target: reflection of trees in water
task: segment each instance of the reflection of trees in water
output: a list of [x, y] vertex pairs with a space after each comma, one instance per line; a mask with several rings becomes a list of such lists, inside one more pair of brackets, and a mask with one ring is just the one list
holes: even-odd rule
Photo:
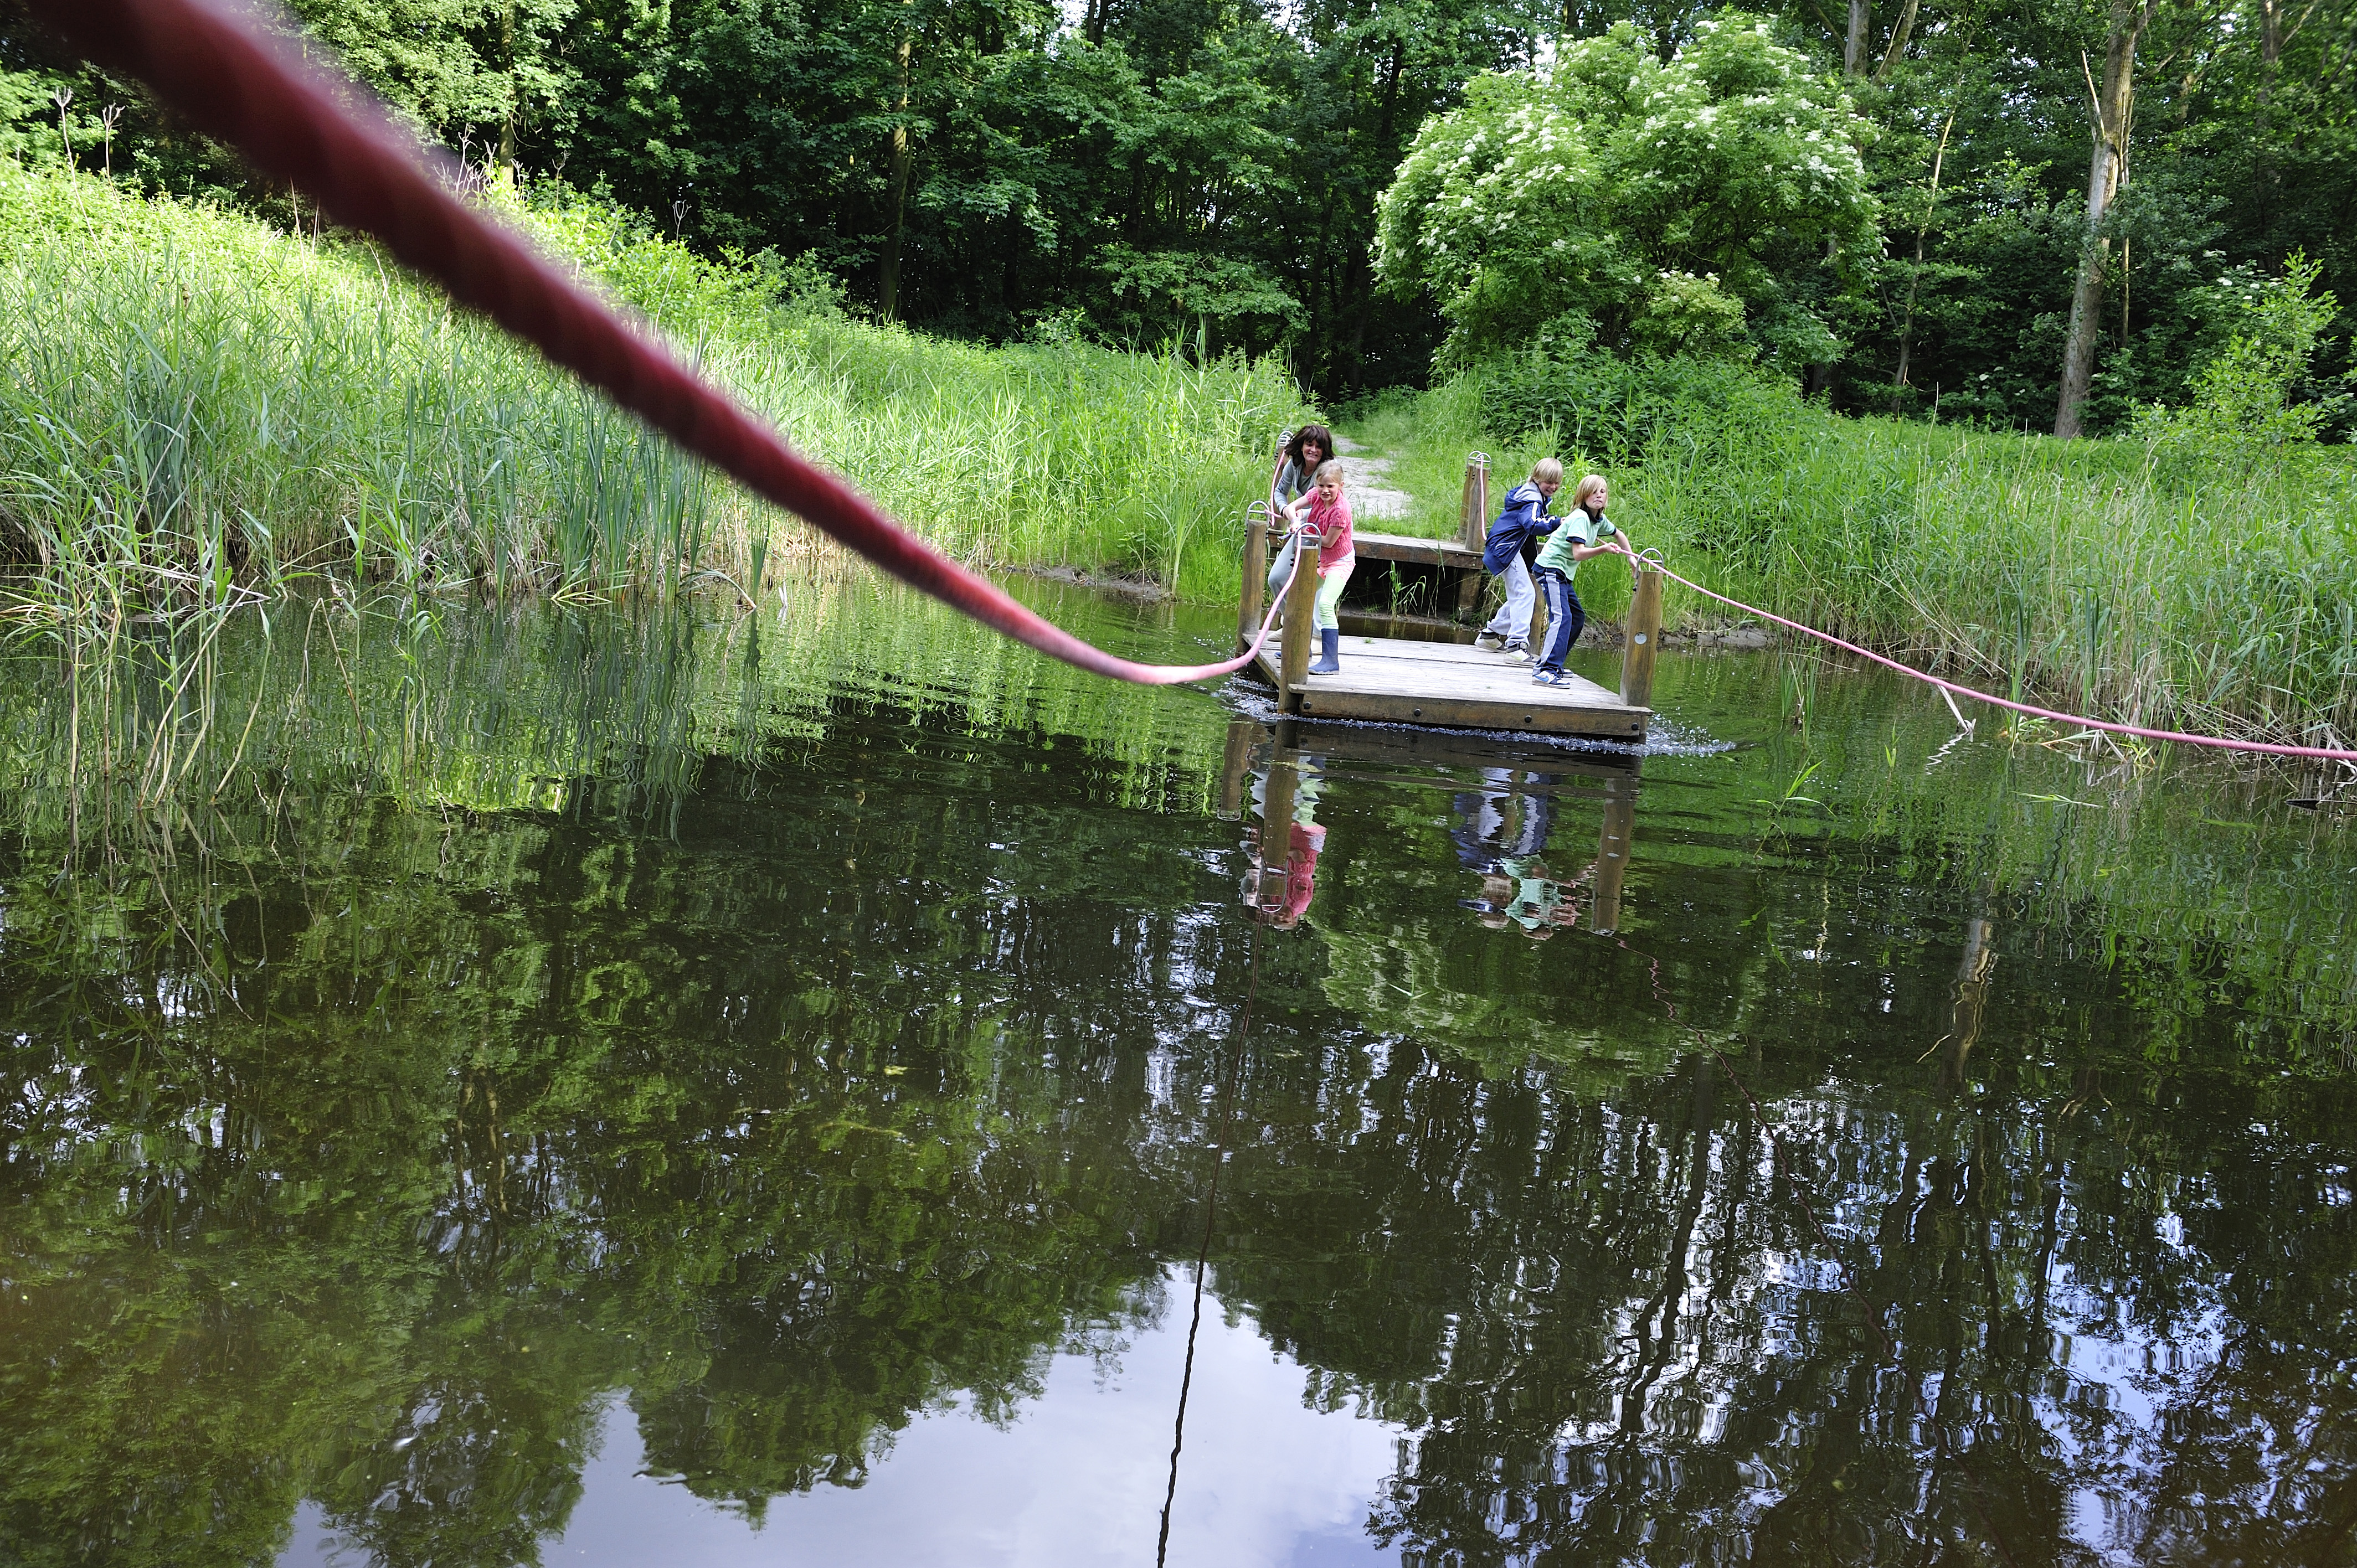
[[[217, 918], [203, 912], [213, 861], [91, 909], [87, 885], [5, 870], [14, 890], [0, 992], [27, 999], [5, 1118], [11, 1301], [0, 1539], [30, 1560], [188, 1562], [205, 1541], [222, 1562], [254, 1558], [308, 1491], [341, 1530], [390, 1562], [506, 1561], [568, 1513], [597, 1391], [630, 1386], [654, 1466], [749, 1507], [822, 1480], [856, 1480], [892, 1431], [955, 1391], [989, 1415], [1029, 1395], [1053, 1348], [1099, 1344], [1155, 1305], [1154, 1216], [1121, 1115], [1063, 1125], [1073, 1104], [1137, 1100], [1147, 1044], [1188, 1034], [1188, 999], [1133, 994], [1192, 964], [1217, 969], [1212, 933], [1135, 913], [1200, 896], [1193, 862], [1138, 854], [1121, 812], [1007, 789], [1020, 766], [983, 755], [967, 792], [867, 791], [782, 768], [763, 782], [807, 792], [811, 810], [780, 814], [715, 773], [688, 847], [547, 816], [489, 821], [454, 837], [437, 820], [357, 805], [307, 811]], [[1060, 1035], [1097, 1008], [1125, 1017], [1122, 1054]], [[993, 844], [1025, 839], [1043, 808], [1074, 820], [1015, 868]], [[866, 732], [877, 757], [899, 757], [909, 731], [888, 721]], [[1121, 903], [1093, 903], [1106, 870], [1121, 871]], [[85, 938], [113, 922], [117, 940], [94, 956]]]
[[[2133, 1117], [1994, 1094], [1964, 1112], [1901, 1097], [1838, 1099], [1791, 1086], [1770, 1104], [1791, 1147], [1815, 1154], [1803, 1178], [1835, 1219], [1842, 1257], [1826, 1257], [1773, 1172], [1762, 1130], [1704, 1057], [1600, 1101], [1553, 1093], [1541, 1076], [1486, 1081], [1394, 1055], [1344, 1140], [1292, 1122], [1239, 1175], [1234, 1226], [1254, 1244], [1220, 1274], [1278, 1344], [1321, 1369], [1319, 1398], [1357, 1403], [1415, 1428], [1414, 1448], [1375, 1516], [1384, 1538], [1485, 1560], [1911, 1562], [1945, 1548], [2027, 1561], [2068, 1560], [2061, 1531], [2108, 1512], [2111, 1548], [2149, 1561], [2161, 1542], [2245, 1542], [2242, 1561], [2296, 1561], [2338, 1523], [2320, 1505], [2351, 1483], [2347, 1397], [2317, 1383], [2353, 1348], [2339, 1302], [2348, 1230], [2298, 1190], [2245, 1196], [2285, 1202], [2265, 1241], [2180, 1251], [2167, 1239], [2181, 1220], [2190, 1232], [2252, 1153], [2240, 1140], [2184, 1140]], [[1885, 1366], [1863, 1316], [1878, 1309], [1900, 1357]], [[1922, 1412], [1949, 1429], [1944, 1455]], [[2314, 1475], [2277, 1467], [2294, 1454]]]
[[[1128, 808], [1209, 784], [1154, 746], [1056, 772], [959, 709], [838, 711], [809, 754], [698, 757], [660, 814], [575, 789], [566, 810], [446, 818], [319, 789], [206, 818], [210, 853], [59, 880], [47, 839], [0, 844], [0, 994], [13, 998], [0, 1129], [0, 1553], [38, 1563], [264, 1559], [303, 1496], [386, 1563], [518, 1561], [571, 1513], [594, 1414], [623, 1388], [656, 1469], [748, 1511], [815, 1483], [857, 1481], [912, 1415], [955, 1397], [1002, 1418], [1032, 1394], [1055, 1348], [1107, 1348], [1161, 1307], [1160, 1264], [1194, 1250], [1218, 1063], [1244, 971], [1232, 829]], [[1329, 787], [1315, 932], [1260, 935], [1265, 971], [1211, 1250], [1218, 1289], [1311, 1369], [1311, 1398], [1411, 1429], [1376, 1525], [1430, 1560], [2070, 1562], [2090, 1519], [2122, 1558], [2347, 1562], [2356, 1509], [2346, 1087], [2286, 1083], [2233, 1007], [2160, 1011], [2149, 972], [2090, 965], [2046, 927], [1952, 918], [1959, 888], [1770, 878], [1747, 859], [1677, 864], [1648, 831], [1634, 910], [1698, 902], [1705, 950], [1671, 951], [1670, 976], [1742, 1082], [1658, 1016], [1639, 960], [1592, 938], [1501, 941], [1415, 877], [1450, 865], [1443, 797], [1352, 788]], [[1631, 841], [1603, 779], [1555, 797], [1557, 841]], [[1743, 1086], [1767, 1105], [1836, 1242], [1829, 1254], [1779, 1176]]]

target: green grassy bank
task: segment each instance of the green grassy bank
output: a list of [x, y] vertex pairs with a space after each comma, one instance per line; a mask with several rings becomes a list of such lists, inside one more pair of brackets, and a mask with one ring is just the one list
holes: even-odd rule
[[[0, 561], [38, 566], [48, 606], [156, 607], [269, 586], [296, 570], [506, 593], [674, 583], [711, 570], [745, 583], [798, 532], [507, 340], [351, 242], [315, 242], [203, 205], [137, 199], [95, 177], [29, 174], [0, 163]], [[852, 478], [946, 550], [973, 562], [1124, 570], [1204, 596], [1233, 591], [1243, 506], [1257, 492], [1274, 435], [1297, 413], [1291, 383], [1274, 364], [1211, 366], [1075, 343], [981, 349], [845, 319], [819, 274], [769, 259], [715, 264], [594, 204], [500, 202], [551, 250], [651, 319], [803, 448]]]
[[[2357, 741], [2357, 462], [2347, 448], [2308, 446], [2257, 462], [2203, 461], [2127, 440], [2074, 440], [1833, 414], [1735, 366], [1628, 364], [1589, 356], [1497, 365], [1422, 394], [1388, 397], [1352, 411], [1343, 428], [1394, 456], [1394, 478], [1417, 499], [1410, 529], [1436, 535], [1452, 532], [1467, 451], [1488, 450], [1501, 490], [1545, 454], [1613, 479], [1613, 517], [1685, 575], [1755, 604], [1871, 643], [1998, 691], [2133, 722], [2327, 744]], [[1590, 568], [1582, 596], [1606, 616], [1625, 603], [1625, 575]], [[1728, 612], [1672, 586], [1672, 623], [1726, 621]]]

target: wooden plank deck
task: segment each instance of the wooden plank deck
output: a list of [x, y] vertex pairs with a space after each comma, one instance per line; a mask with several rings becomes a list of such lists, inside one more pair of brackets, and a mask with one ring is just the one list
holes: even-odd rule
[[1458, 538], [1423, 538], [1354, 530], [1354, 552], [1363, 564], [1389, 563], [1437, 569], [1439, 584], [1437, 602], [1461, 619], [1477, 616], [1486, 578], [1482, 570], [1480, 551], [1469, 547]]
[[[1578, 676], [1557, 687], [1533, 683], [1528, 664], [1508, 664], [1501, 656], [1463, 644], [1346, 636], [1340, 639], [1340, 672], [1304, 678], [1297, 710], [1303, 718], [1342, 719], [1642, 740], [1651, 709], [1623, 703], [1616, 693]], [[1279, 650], [1273, 645], [1264, 649], [1257, 662], [1265, 678], [1282, 687]]]
[[1353, 529], [1353, 552], [1363, 560], [1394, 561], [1478, 572], [1480, 568], [1480, 552], [1454, 538], [1423, 538], [1375, 532]]

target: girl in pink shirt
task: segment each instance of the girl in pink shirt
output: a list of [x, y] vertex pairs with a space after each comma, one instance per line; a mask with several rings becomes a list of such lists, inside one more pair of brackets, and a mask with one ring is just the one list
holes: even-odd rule
[[1313, 621], [1320, 640], [1319, 655], [1308, 668], [1308, 674], [1339, 673], [1339, 603], [1355, 564], [1351, 515], [1344, 495], [1343, 468], [1340, 459], [1329, 459], [1318, 467], [1315, 487], [1286, 510], [1289, 519], [1317, 532], [1319, 541], [1318, 571], [1319, 578]]

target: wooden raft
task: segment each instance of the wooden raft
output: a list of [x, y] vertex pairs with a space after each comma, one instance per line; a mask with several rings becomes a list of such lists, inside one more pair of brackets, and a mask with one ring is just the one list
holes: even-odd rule
[[1308, 718], [1339, 719], [1642, 740], [1651, 709], [1622, 701], [1619, 694], [1577, 675], [1555, 687], [1533, 682], [1529, 664], [1509, 664], [1499, 655], [1460, 644], [1361, 637], [1345, 633], [1340, 639], [1340, 672], [1331, 675], [1305, 674], [1290, 685], [1285, 681], [1283, 650], [1265, 646], [1258, 659], [1259, 671], [1284, 694], [1284, 710]]
[[[1263, 647], [1256, 660], [1260, 672], [1277, 689], [1283, 712], [1308, 718], [1640, 740], [1646, 735], [1652, 679], [1659, 639], [1663, 577], [1657, 570], [1641, 571], [1632, 592], [1618, 693], [1577, 675], [1555, 686], [1533, 682], [1530, 668], [1466, 644], [1343, 635], [1338, 674], [1308, 674], [1316, 636], [1311, 623], [1316, 587], [1315, 571], [1297, 571], [1286, 605], [1282, 639]], [[1257, 502], [1245, 530], [1238, 647], [1247, 646], [1261, 623], [1270, 536], [1266, 504]], [[1486, 459], [1477, 453], [1468, 467], [1466, 516], [1477, 519], [1486, 506]], [[1426, 548], [1451, 548], [1449, 542], [1411, 542]], [[1362, 553], [1367, 536], [1356, 536]]]

